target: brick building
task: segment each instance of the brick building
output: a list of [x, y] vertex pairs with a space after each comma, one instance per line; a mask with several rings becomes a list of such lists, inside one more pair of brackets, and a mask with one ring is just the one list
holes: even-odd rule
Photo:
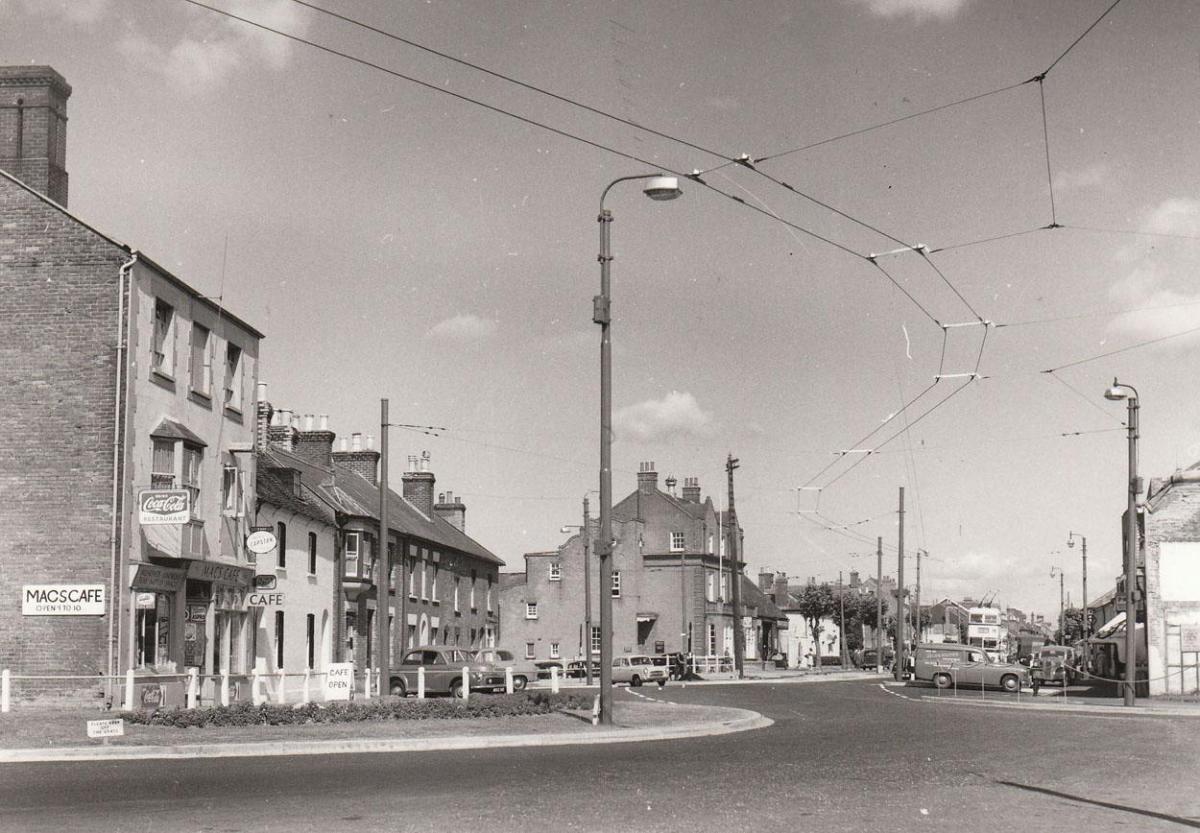
[[[114, 675], [131, 668], [149, 672], [244, 670], [250, 654], [242, 599], [253, 575], [244, 552], [245, 505], [253, 496], [254, 387], [261, 333], [141, 253], [105, 234], [68, 210], [65, 156], [67, 83], [49, 67], [0, 68], [0, 318], [4, 323], [0, 376], [5, 390], [0, 443], [0, 597], [0, 665], [18, 675]], [[17, 697], [47, 692], [92, 697], [105, 694], [104, 683], [27, 681], [17, 683]]]
[[[259, 649], [260, 662], [269, 670], [322, 670], [329, 661], [351, 661], [363, 669], [373, 655], [379, 605], [379, 451], [373, 448], [373, 438], [355, 434], [339, 442], [323, 416], [315, 425], [311, 414], [299, 420], [289, 411], [274, 411], [270, 403], [260, 402], [258, 467], [260, 488], [255, 524], [271, 527], [282, 544], [274, 553], [258, 558], [257, 575], [274, 579], [282, 597], [262, 604], [259, 633], [266, 650]], [[504, 562], [465, 532], [466, 506], [447, 491], [434, 498], [436, 482], [427, 454], [410, 457], [408, 469], [402, 476], [402, 495], [389, 489], [388, 520], [392, 569], [387, 591], [391, 659], [398, 662], [400, 650], [418, 645], [494, 646], [499, 625], [498, 571]]]
[[[724, 520], [709, 498], [703, 498], [696, 478], [685, 479], [681, 496], [674, 493], [675, 480], [668, 478], [666, 491], [659, 490], [653, 463], [642, 463], [637, 477], [637, 489], [613, 507], [613, 582], [611, 588], [599, 588], [599, 563], [591, 558], [589, 580], [592, 597], [592, 635], [585, 634], [584, 549], [581, 535], [576, 534], [552, 551], [527, 553], [525, 572], [502, 576], [502, 633], [505, 646], [532, 659], [581, 658], [589, 647], [594, 656], [599, 654], [598, 592], [605, 590], [613, 595], [613, 653], [682, 653], [704, 656], [732, 656], [734, 619], [729, 586], [735, 572], [725, 554]], [[777, 632], [785, 617], [742, 575], [746, 656], [752, 660], [777, 643]]]

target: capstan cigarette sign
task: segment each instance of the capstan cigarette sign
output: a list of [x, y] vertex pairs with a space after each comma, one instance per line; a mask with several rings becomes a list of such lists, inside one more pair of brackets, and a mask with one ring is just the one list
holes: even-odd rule
[[139, 493], [139, 524], [144, 525], [186, 524], [190, 517], [190, 493], [186, 490], [144, 490]]
[[25, 585], [22, 590], [22, 615], [104, 615], [106, 611], [106, 589], [104, 584], [46, 584], [44, 585]]

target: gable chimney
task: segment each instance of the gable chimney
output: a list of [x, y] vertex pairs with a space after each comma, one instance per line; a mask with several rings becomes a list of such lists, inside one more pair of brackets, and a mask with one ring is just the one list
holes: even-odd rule
[[637, 476], [638, 490], [639, 494], [651, 494], [657, 491], [657, 473], [655, 469], [655, 464], [652, 462], [643, 462], [639, 464], [639, 471]]
[[424, 451], [419, 458], [415, 456], [408, 456], [408, 469], [402, 476], [403, 497], [423, 514], [427, 517], [434, 517], [434, 493], [435, 477], [429, 470], [430, 456], [428, 451]]
[[[365, 445], [362, 433], [353, 433], [351, 437], [350, 448], [346, 451], [344, 439], [342, 448], [332, 452], [332, 461], [337, 465], [355, 472], [365, 478], [373, 485], [377, 485], [378, 471], [381, 453], [373, 448], [374, 444], [373, 436], [367, 435]], [[332, 443], [332, 432], [329, 437]]]
[[293, 413], [285, 409], [280, 409], [273, 412], [270, 424], [267, 429], [267, 441], [270, 446], [289, 452], [294, 451], [296, 430], [292, 425]]
[[684, 479], [684, 483], [682, 491], [682, 498], [686, 501], [698, 503], [701, 501], [701, 491], [697, 477], [689, 477]]
[[72, 89], [59, 74], [48, 66], [0, 66], [0, 167], [30, 187], [66, 208], [68, 197], [68, 179], [65, 167], [66, 104]]
[[435, 513], [444, 519], [461, 532], [465, 532], [465, 514], [466, 508], [462, 501], [449, 491], [438, 495], [438, 501], [433, 508]]
[[311, 413], [304, 416], [303, 427], [296, 433], [294, 451], [296, 455], [327, 469], [331, 464], [331, 458], [335, 437], [334, 432], [328, 430], [328, 415], [321, 415], [319, 424], [314, 425], [314, 417]]

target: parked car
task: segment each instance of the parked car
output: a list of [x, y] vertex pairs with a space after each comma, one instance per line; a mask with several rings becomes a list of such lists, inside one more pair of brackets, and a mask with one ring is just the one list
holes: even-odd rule
[[1021, 665], [993, 661], [981, 647], [969, 645], [945, 643], [941, 644], [918, 644], [913, 663], [913, 679], [932, 682], [939, 688], [964, 687], [970, 688], [994, 687], [1015, 693], [1030, 682], [1029, 669]]
[[[587, 677], [587, 663], [583, 660], [572, 660], [567, 663], [565, 670], [565, 675], [570, 678], [582, 679]], [[597, 664], [593, 660], [593, 674], [598, 674], [598, 669]]]
[[537, 670], [536, 675], [538, 679], [548, 680], [552, 678], [552, 669], [557, 668], [559, 679], [563, 678], [564, 674], [564, 663], [560, 660], [548, 660], [546, 661], [539, 661], [534, 663]]
[[640, 655], [615, 657], [612, 662], [612, 682], [626, 682], [631, 686], [636, 687], [640, 686], [645, 682], [657, 682], [660, 688], [666, 685], [668, 678], [668, 670], [666, 665], [655, 665], [648, 656]]
[[1065, 688], [1075, 682], [1076, 673], [1072, 668], [1077, 665], [1076, 651], [1072, 647], [1057, 645], [1044, 645], [1033, 657], [1030, 664], [1032, 684], [1035, 690], [1042, 685], [1050, 683], [1060, 685]]
[[463, 668], [467, 666], [471, 690], [500, 691], [505, 690], [505, 675], [503, 670], [483, 662], [470, 652], [450, 646], [423, 646], [408, 651], [391, 673], [389, 690], [392, 695], [403, 696], [418, 691], [418, 669], [425, 668], [424, 683], [426, 693], [447, 694], [456, 697], [462, 696], [463, 686]]
[[514, 652], [500, 648], [483, 648], [475, 651], [474, 656], [479, 662], [488, 664], [500, 669], [502, 674], [504, 668], [512, 668], [513, 684], [514, 691], [522, 691], [530, 681], [539, 678], [539, 666], [530, 660], [518, 659]]

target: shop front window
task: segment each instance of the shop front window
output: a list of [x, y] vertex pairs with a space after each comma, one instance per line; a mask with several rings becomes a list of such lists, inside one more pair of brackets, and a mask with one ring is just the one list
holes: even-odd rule
[[135, 597], [137, 618], [136, 633], [136, 664], [140, 669], [157, 669], [168, 663], [170, 651], [171, 601], [170, 595], [163, 593], [138, 592]]

